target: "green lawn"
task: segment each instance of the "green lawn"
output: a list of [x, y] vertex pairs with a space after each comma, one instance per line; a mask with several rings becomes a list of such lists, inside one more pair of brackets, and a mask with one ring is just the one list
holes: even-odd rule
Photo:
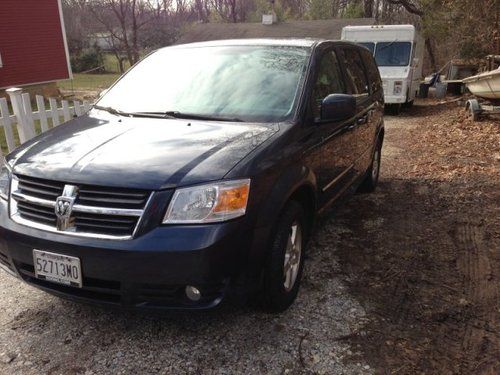
[[80, 74], [76, 73], [72, 75], [74, 76], [73, 80], [69, 80], [59, 81], [58, 84], [59, 88], [66, 90], [73, 90], [77, 91], [82, 90], [86, 91], [89, 90], [96, 91], [100, 91], [107, 88], [117, 80], [120, 76], [120, 74]]

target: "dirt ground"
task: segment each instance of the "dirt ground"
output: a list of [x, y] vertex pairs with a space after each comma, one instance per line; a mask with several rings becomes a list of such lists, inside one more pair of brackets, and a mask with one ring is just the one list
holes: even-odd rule
[[[427, 107], [416, 106], [402, 117], [389, 119], [383, 173], [380, 189], [375, 195], [359, 197], [350, 203], [336, 221], [348, 229], [338, 254], [342, 271], [349, 277], [349, 289], [367, 310], [370, 322], [363, 327], [364, 335], [356, 334], [350, 340], [361, 344], [364, 358], [380, 372], [392, 373], [481, 374], [500, 374], [500, 120], [490, 120], [473, 124], [456, 104], [436, 105], [428, 103]], [[364, 217], [361, 223], [356, 212]]]
[[430, 101], [421, 103], [398, 117], [387, 117], [380, 187], [375, 193], [354, 196], [346, 205], [322, 217], [312, 240], [302, 288], [296, 304], [282, 315], [269, 315], [247, 308], [228, 305], [207, 313], [171, 313], [160, 317], [109, 311], [63, 301], [26, 286], [4, 273], [0, 273], [0, 373], [52, 374], [151, 373], [258, 373], [397, 374], [500, 374], [500, 120], [490, 120], [473, 124], [455, 103], [440, 105]]

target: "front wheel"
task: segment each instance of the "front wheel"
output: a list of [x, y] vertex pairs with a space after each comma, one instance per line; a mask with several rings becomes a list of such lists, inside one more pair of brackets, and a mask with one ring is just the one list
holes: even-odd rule
[[293, 303], [297, 296], [304, 265], [304, 254], [307, 230], [305, 219], [304, 211], [301, 205], [294, 201], [290, 201], [282, 212], [277, 222], [275, 230], [271, 243], [270, 253], [265, 266], [264, 275], [264, 282], [260, 297], [261, 303], [264, 309], [273, 312], [281, 312], [285, 310]]

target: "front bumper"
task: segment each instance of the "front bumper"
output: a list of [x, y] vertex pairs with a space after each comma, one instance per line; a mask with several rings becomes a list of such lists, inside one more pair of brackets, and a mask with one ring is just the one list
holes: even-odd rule
[[[133, 239], [124, 241], [74, 237], [42, 231], [15, 223], [8, 216], [7, 202], [0, 200], [0, 264], [29, 284], [59, 296], [82, 301], [123, 307], [152, 309], [185, 308], [197, 309], [214, 307], [221, 302], [234, 282], [246, 273], [253, 247], [259, 245], [254, 232], [245, 217], [222, 224], [170, 226], [159, 226]], [[83, 277], [83, 287], [79, 289], [34, 278], [33, 249], [39, 249], [80, 258]], [[190, 301], [184, 293], [186, 285], [196, 286], [201, 292], [202, 298], [196, 302]]]
[[407, 99], [405, 95], [395, 96], [397, 95], [386, 95], [385, 94], [384, 99], [385, 104], [405, 104]]

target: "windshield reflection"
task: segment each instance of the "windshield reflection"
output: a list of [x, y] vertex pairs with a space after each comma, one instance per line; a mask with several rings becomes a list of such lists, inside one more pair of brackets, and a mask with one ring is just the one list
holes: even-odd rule
[[203, 116], [235, 118], [245, 121], [282, 121], [290, 118], [294, 113], [298, 96], [303, 83], [310, 52], [309, 48], [300, 47], [272, 46], [220, 46], [216, 47], [176, 47], [159, 50], [148, 57], [132, 69], [105, 94], [97, 104], [101, 107], [107, 107], [127, 113], [155, 113], [176, 112]]

